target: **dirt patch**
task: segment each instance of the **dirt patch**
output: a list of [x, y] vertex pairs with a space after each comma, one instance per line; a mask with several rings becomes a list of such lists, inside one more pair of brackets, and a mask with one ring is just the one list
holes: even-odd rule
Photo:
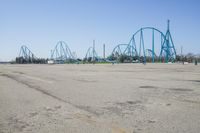
[[127, 133], [126, 130], [118, 126], [114, 125], [112, 127], [113, 132], [120, 133]]
[[84, 122], [86, 122], [90, 124], [95, 124], [96, 123], [96, 119], [95, 121], [91, 116], [83, 114], [77, 113], [73, 115], [75, 118], [80, 120]]

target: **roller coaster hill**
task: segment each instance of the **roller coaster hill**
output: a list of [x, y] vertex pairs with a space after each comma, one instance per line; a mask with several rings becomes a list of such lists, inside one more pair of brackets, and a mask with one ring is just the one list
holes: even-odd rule
[[73, 55], [70, 49], [67, 44], [68, 43], [66, 43], [63, 41], [59, 41], [56, 45], [53, 51], [51, 51], [51, 58], [50, 58], [53, 62], [57, 64], [70, 63], [74, 63], [79, 61], [81, 60], [76, 59], [75, 54], [75, 52]]
[[121, 62], [153, 62], [151, 63], [158, 62], [175, 62], [176, 60], [176, 52], [175, 48], [170, 31], [169, 25], [170, 21], [168, 19], [168, 23], [167, 30], [165, 34], [159, 30], [153, 27], [145, 27], [141, 28], [137, 31], [134, 33], [129, 42], [130, 43], [124, 44], [118, 44], [113, 50], [111, 54], [108, 58], [108, 60], [111, 60]]
[[20, 49], [19, 55], [20, 56], [16, 57], [16, 63], [23, 64], [45, 64], [49, 62], [50, 61], [54, 61], [52, 62], [58, 64], [69, 63], [73, 63], [78, 61], [74, 56], [68, 46], [64, 41], [60, 41], [56, 44], [55, 48], [51, 51], [51, 55], [49, 59], [41, 58], [36, 57], [33, 53], [27, 46], [23, 45], [22, 45]]
[[16, 63], [21, 64], [27, 64], [31, 63], [36, 64], [45, 64], [47, 63], [47, 59], [41, 58], [36, 57], [31, 51], [32, 50], [29, 50], [27, 46], [23, 45], [22, 45], [20, 49], [19, 55], [20, 56], [16, 57]]
[[103, 62], [107, 62], [105, 58], [105, 43], [103, 46], [103, 51], [104, 55], [103, 53], [103, 58], [99, 56], [98, 55], [95, 49], [95, 40], [93, 40], [93, 46], [89, 47], [86, 53], [84, 58], [83, 59], [83, 63], [88, 63]]
[[175, 62], [176, 60], [176, 52], [172, 37], [170, 32], [169, 19], [167, 25], [167, 30], [165, 34], [159, 30], [153, 27], [145, 27], [141, 28], [135, 32], [132, 36], [130, 40], [127, 44], [120, 44], [116, 45], [112, 51], [112, 52], [106, 59], [105, 56], [105, 44], [104, 47], [104, 56], [103, 58], [99, 56], [98, 55], [95, 49], [95, 43], [93, 40], [93, 47], [89, 47], [87, 51], [83, 60], [79, 59], [77, 59], [75, 53], [72, 53], [68, 45], [63, 41], [59, 41], [51, 52], [50, 59], [38, 58], [24, 45], [20, 48], [20, 52], [18, 57], [16, 59], [16, 63], [26, 64], [27, 63], [39, 63], [41, 64], [49, 62], [47, 61], [52, 61], [52, 62], [57, 64], [68, 63], [77, 63], [81, 62], [85, 63], [104, 62], [117, 62], [124, 63], [128, 62], [131, 63], [136, 62], [140, 63], [153, 62], [151, 63], [158, 62]]

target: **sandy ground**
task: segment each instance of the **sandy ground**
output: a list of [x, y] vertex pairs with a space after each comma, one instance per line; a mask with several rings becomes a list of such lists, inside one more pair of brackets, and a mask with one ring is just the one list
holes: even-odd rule
[[200, 133], [200, 65], [196, 66], [192, 64], [187, 65], [175, 64], [150, 64], [144, 65], [140, 64], [90, 65], [70, 64], [72, 65], [0, 65], [0, 133], [74, 133]]

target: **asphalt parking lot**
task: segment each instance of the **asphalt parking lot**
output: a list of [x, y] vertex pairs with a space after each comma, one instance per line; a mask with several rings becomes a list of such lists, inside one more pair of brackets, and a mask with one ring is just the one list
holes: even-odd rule
[[63, 132], [72, 133], [199, 133], [200, 129], [200, 65], [196, 66], [192, 64], [185, 65], [177, 64], [148, 64], [144, 65], [140, 64], [102, 64], [97, 65], [87, 64], [65, 64], [63, 65], [0, 65], [0, 133], [65, 133]]

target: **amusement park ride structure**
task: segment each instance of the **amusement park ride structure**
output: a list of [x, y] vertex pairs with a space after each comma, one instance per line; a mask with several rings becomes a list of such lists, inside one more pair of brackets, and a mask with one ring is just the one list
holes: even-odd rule
[[18, 58], [20, 57], [25, 61], [30, 63], [34, 63], [34, 59], [35, 61], [37, 58], [31, 51], [27, 46], [23, 45], [22, 45], [20, 49], [19, 55]]
[[56, 45], [54, 49], [51, 53], [51, 57], [50, 59], [54, 61], [56, 63], [63, 63], [67, 61], [68, 62], [74, 61], [73, 62], [76, 60], [67, 44], [68, 43], [66, 43], [63, 41], [59, 41]]
[[[141, 61], [146, 62], [147, 55], [151, 57], [153, 64], [155, 61], [156, 56], [155, 47], [155, 33], [159, 34], [160, 38], [160, 49], [159, 58], [160, 60], [164, 60], [166, 62], [171, 62], [175, 61], [176, 57], [176, 52], [175, 48], [170, 31], [169, 26], [170, 21], [168, 20], [167, 32], [165, 34], [159, 30], [153, 27], [145, 27], [141, 28], [133, 34], [133, 35], [128, 44], [119, 44], [113, 49], [112, 54], [116, 58], [122, 55], [125, 55], [130, 57], [132, 58], [136, 57], [139, 62]], [[151, 49], [146, 49], [145, 46], [144, 36], [144, 32], [149, 31], [147, 30], [151, 31], [151, 39], [152, 37]], [[136, 42], [136, 37], [139, 37], [139, 42]], [[136, 48], [139, 47], [139, 49]]]
[[[121, 56], [126, 56], [130, 58], [132, 63], [132, 61], [142, 62], [146, 62], [148, 57], [149, 60], [150, 58], [152, 63], [153, 63], [158, 60], [162, 61], [163, 62], [174, 62], [176, 58], [176, 52], [175, 48], [170, 31], [170, 22], [168, 19], [167, 24], [167, 30], [165, 34], [159, 30], [153, 27], [145, 27], [141, 28], [134, 33], [131, 38], [128, 44], [119, 44], [115, 47], [114, 48], [111, 54], [115, 59], [119, 58]], [[63, 41], [59, 41], [51, 52], [51, 55], [50, 60], [52, 60], [56, 63], [72, 62], [76, 62], [77, 60], [72, 53], [70, 49], [67, 44]], [[91, 59], [91, 61], [102, 61], [102, 59], [105, 61], [105, 43], [103, 46], [103, 58], [101, 58], [97, 55], [97, 53], [95, 49], [95, 41], [93, 41], [93, 47], [89, 47], [87, 51], [84, 59]], [[33, 64], [33, 60], [38, 58], [24, 45], [20, 48], [20, 50], [19, 57], [23, 58]], [[147, 48], [147, 47], [144, 34], [150, 31], [151, 44], [151, 48]], [[155, 45], [155, 40], [158, 36], [160, 39], [158, 48], [156, 44], [156, 46], [159, 50], [161, 52], [157, 53], [156, 54]], [[150, 44], [149, 41], [148, 44]], [[109, 61], [108, 58], [107, 61]], [[154, 35], [156, 34], [157, 36]]]
[[88, 61], [92, 61], [92, 62], [96, 61], [100, 61], [100, 57], [98, 57], [98, 55], [95, 49], [95, 40], [93, 40], [93, 47], [89, 47], [86, 53], [84, 60]]

